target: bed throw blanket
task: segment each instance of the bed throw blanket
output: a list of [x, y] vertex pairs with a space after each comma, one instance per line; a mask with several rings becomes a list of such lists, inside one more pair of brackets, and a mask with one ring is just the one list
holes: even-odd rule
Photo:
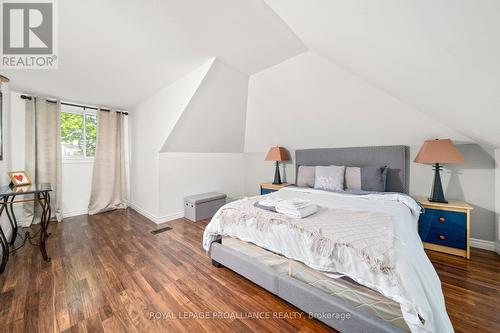
[[313, 253], [338, 261], [343, 260], [342, 249], [350, 248], [366, 262], [373, 271], [388, 271], [393, 268], [393, 241], [394, 231], [392, 217], [383, 213], [364, 211], [358, 211], [320, 207], [317, 213], [305, 218], [291, 218], [284, 215], [259, 208], [254, 205], [259, 199], [247, 199], [229, 204], [223, 207], [219, 214], [221, 233], [226, 236], [233, 236], [230, 234], [226, 234], [225, 230], [229, 230], [236, 224], [252, 224], [252, 227], [264, 232], [271, 232], [272, 226], [277, 225], [283, 225], [305, 239]]

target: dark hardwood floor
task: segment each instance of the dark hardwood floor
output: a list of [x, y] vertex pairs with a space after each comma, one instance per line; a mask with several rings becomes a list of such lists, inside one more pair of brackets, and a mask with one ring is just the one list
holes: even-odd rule
[[[201, 248], [201, 237], [207, 221], [194, 223], [181, 219], [166, 223], [174, 229], [154, 236], [149, 232], [159, 227], [131, 209], [88, 217], [84, 216], [69, 218], [59, 224], [51, 224], [52, 235], [48, 241], [48, 250], [53, 259], [51, 263], [44, 262], [37, 248], [27, 246], [11, 258], [4, 274], [0, 275], [0, 332], [194, 332], [237, 331], [276, 332], [280, 331], [325, 332], [332, 330], [315, 320], [311, 320], [292, 306], [236, 274], [224, 268], [216, 269]], [[471, 261], [442, 254], [428, 252], [442, 280], [449, 314], [457, 332], [500, 332], [500, 257], [491, 252], [473, 249]], [[190, 313], [196, 314], [199, 318], [190, 318]], [[274, 313], [285, 318], [272, 318]]]

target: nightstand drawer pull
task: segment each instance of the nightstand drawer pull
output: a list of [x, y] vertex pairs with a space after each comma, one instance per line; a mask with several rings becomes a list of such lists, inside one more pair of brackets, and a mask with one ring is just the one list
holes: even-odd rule
[[440, 236], [439, 234], [439, 239], [441, 240], [445, 240], [445, 236], [441, 234]]
[[447, 220], [443, 217], [440, 217], [439, 220], [440, 222], [444, 222]]

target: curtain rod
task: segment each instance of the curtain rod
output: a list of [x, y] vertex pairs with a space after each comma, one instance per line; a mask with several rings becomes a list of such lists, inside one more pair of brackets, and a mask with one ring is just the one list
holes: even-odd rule
[[[98, 110], [108, 112], [110, 111], [110, 109], [98, 108], [84, 105], [76, 104], [71, 103], [61, 102], [62, 105], [77, 107], [79, 107], [85, 109]], [[32, 100], [32, 96], [22, 95], [21, 94], [21, 99], [23, 99]], [[115, 112], [121, 113], [125, 115], [128, 115], [128, 112], [121, 111], [117, 111]], [[47, 102], [52, 103], [57, 103], [57, 101], [47, 99]]]

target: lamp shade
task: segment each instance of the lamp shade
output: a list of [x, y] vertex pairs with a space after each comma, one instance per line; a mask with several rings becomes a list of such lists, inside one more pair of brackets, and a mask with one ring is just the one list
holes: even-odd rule
[[271, 148], [270, 149], [267, 154], [265, 160], [268, 161], [288, 161], [289, 159], [288, 153], [286, 149], [285, 148], [276, 146]]
[[438, 139], [434, 140], [429, 140], [425, 141], [415, 159], [414, 162], [418, 163], [427, 164], [433, 164], [437, 163], [442, 164], [446, 164], [461, 163], [465, 162], [464, 156], [463, 156], [450, 139]]

